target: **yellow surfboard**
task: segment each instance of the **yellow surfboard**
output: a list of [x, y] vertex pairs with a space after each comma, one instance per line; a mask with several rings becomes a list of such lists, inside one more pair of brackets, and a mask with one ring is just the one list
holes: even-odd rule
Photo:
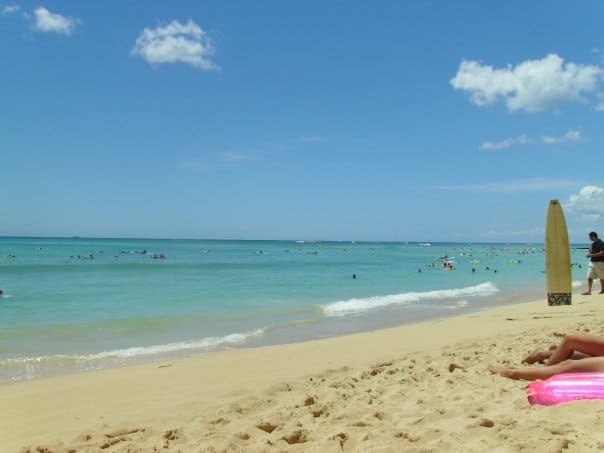
[[547, 214], [545, 240], [546, 269], [548, 305], [571, 305], [572, 287], [570, 247], [566, 223], [562, 208], [558, 200], [550, 200]]

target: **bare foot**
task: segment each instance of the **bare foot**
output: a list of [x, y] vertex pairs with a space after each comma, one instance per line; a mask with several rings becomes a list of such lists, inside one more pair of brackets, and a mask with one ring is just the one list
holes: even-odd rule
[[511, 368], [502, 367], [502, 366], [489, 365], [488, 370], [495, 374], [498, 374], [504, 377], [512, 379], [519, 379], [519, 377], [518, 377], [515, 369]]
[[522, 362], [529, 364], [540, 363], [544, 363], [548, 359], [549, 359], [552, 354], [552, 350], [537, 350], [525, 357]]
[[583, 292], [582, 295], [591, 295], [591, 292]]

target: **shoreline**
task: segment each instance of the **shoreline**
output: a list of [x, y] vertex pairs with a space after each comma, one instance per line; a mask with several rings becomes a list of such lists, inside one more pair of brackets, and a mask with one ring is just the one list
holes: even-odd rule
[[[74, 356], [64, 355], [37, 357], [29, 360], [27, 373], [32, 376], [26, 377], [23, 370], [19, 369], [21, 376], [6, 374], [7, 378], [0, 383], [0, 387], [17, 383], [35, 381], [41, 379], [149, 364], [166, 361], [192, 358], [234, 350], [239, 350], [286, 345], [311, 341], [408, 326], [453, 318], [534, 300], [538, 292], [535, 287], [527, 287], [519, 292], [511, 293], [507, 291], [478, 296], [477, 302], [473, 304], [442, 307], [426, 307], [406, 312], [410, 307], [403, 305], [407, 318], [400, 317], [402, 307], [397, 305], [362, 312], [362, 318], [327, 318], [315, 320], [309, 331], [289, 330], [297, 326], [308, 326], [305, 321], [278, 326], [277, 329], [264, 327], [257, 328], [254, 332], [268, 331], [258, 336], [252, 332], [236, 333], [247, 337], [241, 344], [227, 343], [198, 349], [169, 351], [123, 357], [110, 355], [107, 351], [100, 351], [90, 355], [95, 356], [107, 355], [107, 358], [89, 358], [82, 354], [80, 361]], [[151, 348], [162, 348], [163, 344], [131, 345], [124, 351]], [[198, 340], [181, 340], [175, 344], [185, 344], [191, 341], [203, 342], [209, 338]], [[327, 324], [334, 322], [343, 323], [339, 327], [333, 326], [326, 331]], [[25, 365], [12, 365], [16, 369]], [[233, 334], [225, 334], [225, 339]], [[389, 312], [397, 315], [392, 317]]]
[[[548, 307], [544, 300], [503, 306], [438, 320], [297, 343], [237, 349], [151, 363], [36, 379], [0, 386], [0, 400], [4, 409], [0, 418], [0, 433], [9, 452], [27, 446], [47, 448], [51, 451], [96, 451], [106, 444], [105, 451], [124, 451], [136, 447], [148, 452], [154, 447], [186, 451], [205, 451], [210, 447], [244, 450], [337, 451], [373, 448], [384, 444], [396, 449], [459, 448], [459, 438], [471, 443], [469, 449], [491, 448], [501, 444], [530, 446], [532, 435], [522, 434], [522, 418], [532, 414], [545, 424], [551, 411], [564, 414], [559, 423], [573, 423], [577, 404], [593, 415], [598, 403], [586, 401], [549, 408], [530, 408], [524, 394], [524, 384], [489, 374], [485, 366], [492, 362], [515, 364], [532, 349], [557, 341], [556, 336], [568, 330], [587, 330], [597, 334], [604, 334], [604, 323], [598, 320], [604, 309], [604, 295], [574, 296], [572, 306]], [[575, 445], [604, 445], [604, 437], [597, 429]], [[487, 417], [498, 429], [472, 426], [473, 421]], [[569, 428], [562, 434], [547, 434], [557, 446], [561, 436], [568, 438]], [[501, 432], [506, 431], [509, 439], [502, 441]]]

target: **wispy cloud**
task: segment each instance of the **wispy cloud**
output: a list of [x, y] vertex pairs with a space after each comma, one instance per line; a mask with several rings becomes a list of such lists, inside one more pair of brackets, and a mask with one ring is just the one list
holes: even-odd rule
[[79, 21], [78, 19], [50, 12], [49, 10], [41, 6], [34, 9], [34, 29], [41, 32], [48, 32], [69, 35], [72, 33]]
[[485, 183], [481, 184], [471, 184], [449, 185], [431, 186], [431, 189], [449, 191], [465, 191], [484, 192], [507, 193], [537, 191], [549, 191], [555, 189], [566, 189], [577, 186], [577, 181], [563, 180], [547, 179], [539, 177], [513, 181]]
[[325, 137], [319, 136], [306, 136], [299, 139], [299, 141], [303, 143], [308, 143], [321, 142], [325, 140]]
[[5, 16], [13, 14], [19, 11], [20, 10], [20, 6], [17, 4], [10, 4], [12, 5], [7, 5], [3, 6], [2, 11], [2, 15], [6, 15]]
[[208, 153], [195, 159], [184, 162], [180, 165], [181, 168], [199, 170], [208, 170], [244, 162], [257, 160], [257, 154], [251, 152], [237, 151], [223, 151], [221, 152]]
[[145, 28], [139, 36], [131, 53], [141, 57], [151, 64], [176, 63], [185, 63], [204, 70], [221, 70], [211, 59], [215, 52], [214, 46], [210, 38], [204, 30], [191, 19], [185, 25], [175, 20], [163, 27], [159, 26], [155, 28]]
[[570, 195], [569, 199], [563, 206], [569, 211], [578, 213], [590, 220], [598, 220], [604, 217], [604, 189], [598, 186], [591, 185], [582, 187], [577, 194]]
[[490, 150], [498, 150], [508, 148], [518, 144], [523, 145], [533, 143], [533, 141], [527, 137], [528, 136], [524, 134], [516, 138], [509, 138], [496, 142], [489, 142], [489, 141], [481, 143], [481, 149]]
[[456, 75], [449, 81], [455, 89], [470, 92], [470, 101], [474, 104], [480, 106], [490, 105], [502, 99], [510, 111], [538, 112], [553, 108], [562, 103], [571, 102], [587, 103], [586, 94], [599, 92], [599, 84], [604, 72], [601, 67], [593, 65], [582, 65], [571, 62], [564, 62], [563, 58], [555, 54], [551, 54], [540, 60], [526, 60], [515, 66], [509, 66], [499, 69], [471, 60], [463, 60]]
[[255, 156], [249, 153], [237, 151], [228, 151], [224, 152], [216, 153], [220, 161], [227, 162], [239, 162], [246, 161], [255, 160]]
[[542, 136], [543, 143], [548, 144], [558, 144], [572, 142], [578, 142], [584, 140], [580, 132], [581, 131], [574, 130], [570, 130], [562, 136]]
[[597, 111], [604, 111], [604, 93], [600, 93], [598, 95], [599, 103], [593, 108]]
[[533, 139], [524, 134], [523, 134], [516, 138], [507, 138], [503, 140], [494, 142], [489, 141], [483, 142], [480, 146], [481, 149], [488, 150], [499, 150], [509, 148], [516, 145], [544, 144], [549, 145], [557, 145], [567, 143], [574, 143], [582, 141], [583, 137], [580, 131], [571, 129], [565, 134], [561, 136], [544, 136], [539, 139]]

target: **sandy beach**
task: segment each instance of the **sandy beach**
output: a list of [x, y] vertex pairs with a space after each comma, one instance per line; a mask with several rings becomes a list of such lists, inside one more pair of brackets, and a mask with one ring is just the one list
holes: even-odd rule
[[296, 344], [236, 350], [171, 361], [41, 379], [0, 386], [0, 451], [15, 452], [285, 451], [324, 452], [357, 451], [535, 451], [580, 451], [604, 449], [604, 401], [582, 401], [550, 407], [529, 406], [525, 393], [526, 382], [505, 379], [487, 371], [487, 364], [519, 365], [524, 356], [536, 348], [555, 344], [566, 331], [575, 330], [604, 334], [604, 295], [574, 296], [572, 306], [550, 307], [543, 301], [520, 304], [432, 322]]

